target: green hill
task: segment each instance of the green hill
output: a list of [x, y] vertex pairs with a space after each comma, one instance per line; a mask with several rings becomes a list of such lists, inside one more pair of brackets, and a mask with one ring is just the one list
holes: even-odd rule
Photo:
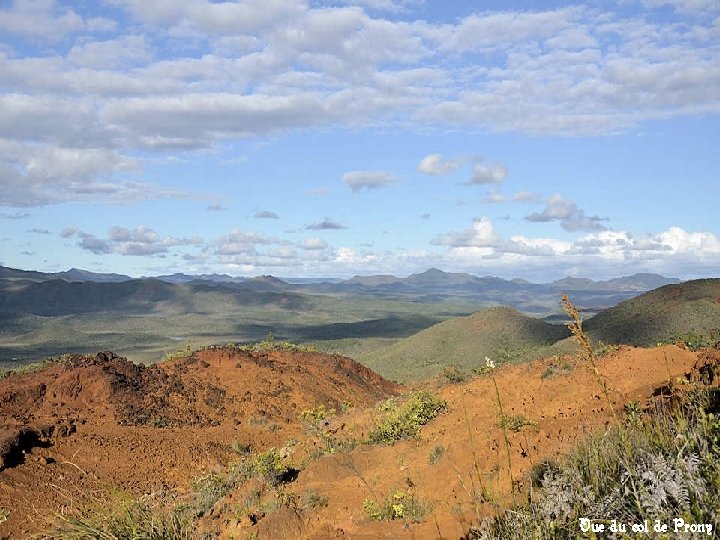
[[664, 286], [641, 295], [599, 313], [587, 321], [584, 326], [589, 335], [595, 340], [601, 340], [608, 343], [650, 346], [675, 339], [702, 340], [720, 340], [720, 278], [687, 281], [681, 284]]
[[[455, 366], [466, 372], [483, 364], [486, 355], [497, 361], [525, 361], [540, 357], [575, 352], [576, 346], [564, 325], [554, 324], [524, 315], [510, 308], [500, 307], [486, 309], [469, 316], [444, 321], [387, 347], [364, 354], [357, 355], [357, 359], [387, 378], [403, 381], [423, 379], [433, 376], [447, 366]], [[703, 279], [663, 286], [603, 311], [585, 321], [584, 328], [595, 343], [653, 346], [659, 342], [671, 342], [679, 339], [694, 345], [713, 344], [720, 339], [720, 279]], [[562, 323], [563, 316], [551, 320]]]
[[518, 361], [538, 357], [545, 347], [565, 338], [570, 334], [563, 325], [553, 325], [506, 307], [494, 307], [485, 309], [467, 317], [462, 317], [444, 321], [385, 348], [358, 357], [357, 359], [386, 378], [402, 381], [431, 377], [447, 366], [455, 366], [466, 372], [483, 365], [486, 355], [497, 361]]

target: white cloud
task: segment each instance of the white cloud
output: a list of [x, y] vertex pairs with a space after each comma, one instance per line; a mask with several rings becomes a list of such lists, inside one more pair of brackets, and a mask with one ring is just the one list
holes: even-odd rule
[[153, 57], [149, 44], [144, 36], [124, 36], [120, 38], [106, 41], [85, 41], [72, 47], [67, 56], [67, 60], [73, 64], [84, 67], [104, 70], [137, 64], [145, 64]]
[[161, 2], [149, 2], [142, 0], [111, 0], [114, 4], [126, 7], [133, 16], [143, 22], [163, 28], [170, 27], [173, 34], [180, 35], [212, 34], [217, 35], [241, 35], [256, 32], [300, 15], [306, 8], [303, 2], [294, 0], [246, 0], [242, 2], [213, 2], [206, 0], [165, 0]]
[[499, 237], [496, 233], [492, 223], [487, 217], [483, 217], [474, 221], [472, 228], [457, 232], [438, 236], [431, 242], [436, 245], [445, 245], [453, 247], [492, 247], [497, 245], [499, 241]]
[[63, 238], [77, 236], [80, 240], [77, 245], [84, 250], [89, 251], [97, 255], [104, 254], [114, 254], [126, 256], [164, 256], [171, 247], [178, 246], [200, 245], [203, 241], [198, 237], [186, 238], [162, 237], [154, 230], [141, 225], [133, 229], [115, 226], [109, 229], [106, 238], [98, 238], [90, 233], [79, 230], [74, 227], [65, 228], [59, 235]]
[[437, 152], [436, 154], [431, 154], [423, 158], [418, 165], [418, 171], [427, 175], [446, 175], [451, 173], [458, 169], [462, 165], [465, 160], [461, 158], [459, 159], [447, 159]]
[[68, 8], [60, 8], [54, 0], [13, 0], [6, 9], [0, 9], [0, 31], [7, 34], [13, 34], [49, 40], [58, 40], [68, 33], [80, 31], [86, 28], [83, 20], [76, 12]]
[[186, 194], [135, 181], [117, 179], [118, 174], [140, 171], [140, 164], [136, 159], [125, 156], [112, 149], [100, 148], [71, 148], [46, 144], [24, 144], [12, 142], [0, 138], [0, 189], [0, 205], [22, 207], [40, 206], [71, 201], [104, 202], [128, 202], [158, 198], [187, 198]]
[[477, 184], [500, 183], [504, 181], [508, 173], [507, 168], [503, 165], [499, 164], [483, 165], [482, 163], [478, 163], [474, 166], [472, 177], [468, 180], [467, 184]]
[[405, 12], [418, 5], [423, 4], [425, 0], [338, 0], [341, 4], [357, 6], [362, 6], [368, 9], [391, 12], [394, 13]]
[[[386, 17], [377, 11], [413, 7], [412, 1], [364, 0], [372, 15], [357, 5], [326, 8], [339, 3], [295, 0], [247, 0], [242, 2], [111, 0], [127, 12], [130, 22], [85, 16], [87, 3], [64, 4], [50, 0], [13, 0], [0, 7], [0, 35], [11, 38], [0, 38], [0, 64], [4, 93], [0, 94], [0, 175], [9, 187], [0, 197], [0, 204], [28, 205], [87, 199], [83, 191], [65, 181], [82, 167], [80, 184], [100, 193], [116, 190], [117, 199], [142, 199], [139, 187], [149, 185], [139, 177], [134, 187], [119, 181], [115, 175], [127, 171], [138, 151], [208, 148], [228, 140], [320, 127], [402, 126], [409, 129], [433, 128], [564, 136], [610, 134], [628, 130], [652, 120], [717, 114], [720, 110], [717, 0], [641, 0], [649, 7], [669, 6], [681, 13], [705, 14], [668, 21], [658, 17], [628, 17], [611, 6], [492, 12], [481, 11], [455, 21], [439, 23], [411, 17]], [[430, 153], [418, 165], [419, 172], [432, 175], [450, 174], [464, 161]], [[500, 183], [508, 173], [502, 164], [477, 164], [470, 183]], [[45, 167], [35, 185], [25, 171], [35, 150]], [[599, 222], [591, 216], [565, 224], [586, 230]], [[101, 41], [87, 32], [115, 32]], [[377, 178], [362, 188], [386, 186]], [[45, 42], [64, 38], [60, 47]]]
[[342, 180], [354, 193], [364, 189], [368, 190], [386, 187], [395, 182], [395, 177], [389, 171], [350, 171], [342, 175]]
[[542, 212], [529, 214], [525, 219], [531, 222], [545, 222], [558, 221], [565, 230], [570, 232], [583, 231], [603, 230], [606, 227], [601, 223], [608, 220], [597, 216], [589, 216], [585, 215], [584, 211], [578, 208], [577, 204], [556, 194], [549, 198], [547, 204]]
[[587, 275], [588, 269], [593, 268], [607, 276], [620, 275], [637, 272], [655, 272], [671, 276], [701, 275], [715, 274], [720, 264], [720, 238], [712, 232], [688, 232], [679, 227], [672, 227], [659, 233], [637, 236], [626, 231], [606, 230], [591, 232], [572, 240], [514, 235], [507, 239], [499, 235], [488, 218], [482, 218], [474, 221], [472, 228], [438, 236], [431, 243], [448, 248], [444, 254], [428, 255], [425, 261], [460, 270], [471, 270], [479, 265], [486, 269], [493, 268], [506, 276], [519, 275], [543, 275], [545, 279], [554, 279], [559, 276], [568, 274], [570, 268], [576, 268]]
[[303, 241], [301, 247], [306, 250], [314, 251], [325, 250], [328, 246], [327, 242], [319, 238], [315, 237], [313, 238], [309, 238]]

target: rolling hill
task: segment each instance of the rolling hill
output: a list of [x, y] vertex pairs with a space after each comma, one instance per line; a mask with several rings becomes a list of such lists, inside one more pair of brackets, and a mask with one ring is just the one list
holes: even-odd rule
[[484, 364], [485, 355], [499, 361], [531, 359], [538, 356], [539, 350], [569, 336], [568, 330], [563, 325], [553, 325], [506, 307], [486, 308], [468, 317], [462, 317], [444, 321], [383, 349], [357, 357], [360, 361], [386, 378], [402, 381], [427, 378], [434, 375], [446, 366], [454, 366], [467, 372]]
[[[573, 352], [576, 347], [563, 323], [563, 317], [552, 317], [554, 324], [522, 314], [510, 308], [487, 308], [470, 316], [446, 320], [396, 343], [365, 354], [356, 355], [358, 359], [385, 377], [401, 381], [417, 380], [433, 376], [449, 365], [467, 371], [482, 365], [486, 355], [499, 362], [511, 361], [515, 362]], [[631, 345], [648, 347], [677, 340], [686, 342], [692, 347], [705, 344], [710, 345], [720, 340], [720, 279], [702, 279], [664, 286], [628, 300], [588, 318], [583, 327], [596, 344]], [[585, 280], [563, 282], [585, 287]]]
[[607, 343], [628, 344], [640, 346], [652, 346], [659, 342], [665, 342], [680, 338], [695, 338], [720, 340], [720, 278], [695, 280], [675, 285], [666, 285], [621, 303], [590, 318], [584, 326], [589, 335], [596, 340], [601, 340]]

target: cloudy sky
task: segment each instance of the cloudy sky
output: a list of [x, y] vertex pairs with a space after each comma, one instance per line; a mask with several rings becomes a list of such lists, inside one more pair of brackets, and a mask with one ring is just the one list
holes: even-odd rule
[[134, 275], [218, 272], [236, 275], [321, 276], [386, 273], [403, 276], [432, 267], [540, 281], [571, 275], [601, 278], [646, 271], [686, 278], [720, 275], [720, 4], [717, 0], [513, 1], [379, 0], [163, 0], [0, 0], [0, 264], [52, 272], [73, 267]]

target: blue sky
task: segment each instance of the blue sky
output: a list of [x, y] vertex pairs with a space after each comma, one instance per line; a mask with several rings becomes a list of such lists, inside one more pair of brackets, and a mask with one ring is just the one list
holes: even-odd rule
[[683, 278], [717, 276], [720, 265], [720, 223], [716, 209], [720, 194], [720, 4], [715, 0], [632, 0], [575, 2], [390, 0], [345, 1], [247, 0], [233, 2], [110, 0], [104, 1], [0, 0], [0, 262], [6, 266], [53, 271], [75, 267], [140, 276], [176, 272], [245, 275], [271, 274], [288, 277], [392, 273], [401, 276], [431, 268], [545, 281], [567, 275], [602, 278], [639, 272], [657, 272]]

